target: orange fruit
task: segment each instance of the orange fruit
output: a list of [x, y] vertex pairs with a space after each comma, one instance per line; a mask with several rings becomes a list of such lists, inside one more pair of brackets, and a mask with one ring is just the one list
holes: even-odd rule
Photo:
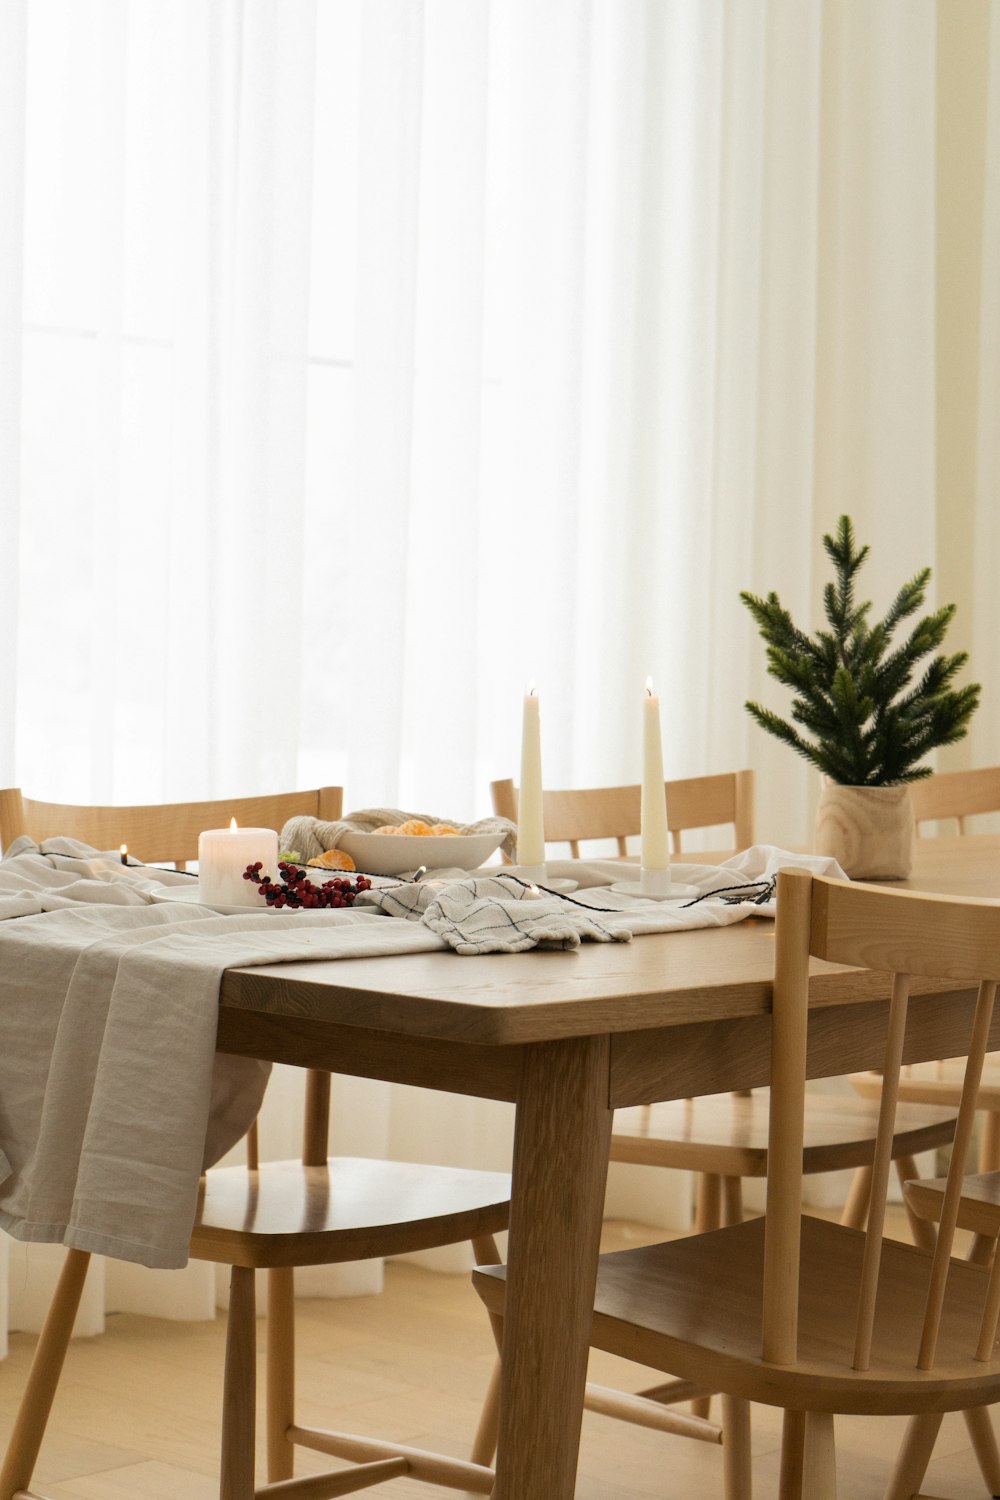
[[459, 836], [459, 830], [452, 825], [446, 823], [442, 823], [434, 826], [432, 830], [433, 835], [438, 836]]
[[384, 825], [372, 831], [376, 834], [395, 835], [401, 830], [395, 825]]
[[394, 831], [398, 834], [414, 836], [431, 836], [435, 830], [423, 820], [416, 818], [412, 818], [399, 825]]
[[329, 869], [351, 872], [355, 871], [357, 867], [351, 856], [341, 849], [336, 847], [325, 851], [320, 855], [309, 861], [309, 867]]

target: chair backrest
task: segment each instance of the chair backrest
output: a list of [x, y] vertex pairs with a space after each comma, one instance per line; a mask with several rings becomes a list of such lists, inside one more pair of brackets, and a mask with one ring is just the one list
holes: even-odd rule
[[[874, 1156], [871, 1207], [859, 1281], [853, 1364], [859, 1371], [869, 1367], [895, 1116], [911, 976], [945, 978], [964, 988], [979, 986], [937, 1247], [929, 1262], [922, 1331], [913, 1362], [919, 1370], [933, 1369], [966, 1157], [975, 1116], [977, 1094], [1000, 970], [1000, 903], [931, 896], [824, 879], [791, 869], [778, 875], [776, 965], [773, 997], [771, 1084], [764, 1279], [763, 1357], [785, 1365], [796, 1360], [802, 1157], [810, 957], [890, 974], [891, 990], [880, 1112]], [[1000, 1262], [997, 1258], [976, 1350], [969, 1349], [969, 1360], [986, 1358], [994, 1343], [1000, 1311]], [[954, 1006], [954, 995], [942, 994], [941, 1005]]]
[[[246, 798], [124, 807], [102, 807], [43, 802], [26, 798], [18, 788], [0, 790], [0, 849], [7, 849], [14, 839], [27, 833], [38, 842], [58, 836], [73, 837], [98, 849], [109, 850], [127, 844], [130, 856], [144, 863], [171, 864], [183, 870], [188, 862], [197, 860], [199, 834], [207, 828], [227, 827], [233, 816], [241, 826], [280, 829], [292, 816], [314, 816], [326, 822], [340, 818], [343, 808], [343, 791], [339, 786]], [[329, 1125], [330, 1074], [311, 1070], [307, 1071], [302, 1160], [308, 1165], [320, 1165], [326, 1160]], [[257, 1122], [247, 1134], [247, 1166], [256, 1169], [259, 1158]]]
[[1000, 812], [1000, 767], [986, 768], [937, 774], [910, 783], [910, 795], [918, 830], [923, 822], [956, 819], [959, 834], [966, 834], [966, 817], [979, 814]]
[[[572, 856], [578, 859], [580, 841], [616, 839], [619, 854], [626, 854], [626, 839], [641, 832], [641, 789], [639, 785], [605, 788], [543, 791], [543, 814], [546, 842], [569, 842]], [[751, 846], [754, 838], [754, 773], [750, 769], [735, 772], [666, 782], [667, 820], [674, 854], [680, 852], [683, 831], [731, 825], [737, 850]], [[491, 783], [494, 812], [517, 822], [517, 792], [512, 780], [502, 780]]]
[[145, 863], [171, 864], [183, 869], [188, 861], [197, 860], [199, 833], [206, 829], [228, 826], [232, 817], [242, 826], [280, 829], [289, 818], [298, 815], [314, 816], [325, 821], [336, 820], [342, 814], [343, 794], [340, 786], [246, 798], [138, 806], [82, 806], [27, 799], [19, 789], [0, 790], [0, 848], [6, 849], [15, 838], [28, 833], [38, 842], [61, 835], [77, 839], [99, 849], [112, 849], [127, 844], [130, 855]]

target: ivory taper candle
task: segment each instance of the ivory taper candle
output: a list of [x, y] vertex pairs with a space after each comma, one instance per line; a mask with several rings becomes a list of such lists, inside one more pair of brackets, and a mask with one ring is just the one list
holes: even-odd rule
[[540, 728], [540, 704], [532, 683], [524, 697], [522, 726], [522, 747], [518, 807], [517, 861], [519, 865], [537, 867], [545, 864], [545, 855]]
[[663, 764], [659, 697], [652, 692], [652, 679], [647, 677], [643, 707], [643, 768], [641, 790], [641, 867], [645, 870], [670, 870], [665, 782]]

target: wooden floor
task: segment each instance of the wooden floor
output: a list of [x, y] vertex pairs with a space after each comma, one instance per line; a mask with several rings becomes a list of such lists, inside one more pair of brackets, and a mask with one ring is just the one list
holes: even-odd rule
[[[176, 1323], [121, 1315], [110, 1318], [104, 1338], [74, 1341], [34, 1485], [57, 1500], [214, 1500], [223, 1324]], [[491, 1362], [491, 1340], [480, 1304], [465, 1278], [433, 1274], [404, 1263], [388, 1266], [386, 1290], [380, 1297], [299, 1304], [301, 1416], [305, 1419], [463, 1454], [468, 1447]], [[722, 1493], [720, 1449], [649, 1432], [586, 1414], [577, 1500], [713, 1500]], [[902, 1420], [837, 1418], [841, 1493], [849, 1500], [879, 1500], [903, 1425]], [[984, 1500], [986, 1493], [959, 1418], [946, 1418], [924, 1492], [954, 1500]], [[754, 1408], [755, 1496], [767, 1500], [777, 1489], [779, 1420], [768, 1408]], [[6, 1439], [34, 1340], [15, 1334], [8, 1361], [0, 1363], [0, 1442]], [[597, 1379], [637, 1389], [644, 1373], [607, 1356], [595, 1356], [591, 1371]], [[449, 1494], [404, 1478], [370, 1492], [394, 1500]], [[642, 1242], [642, 1232], [626, 1225], [608, 1226], [608, 1247]], [[303, 1451], [297, 1473], [313, 1472], [327, 1461]]]

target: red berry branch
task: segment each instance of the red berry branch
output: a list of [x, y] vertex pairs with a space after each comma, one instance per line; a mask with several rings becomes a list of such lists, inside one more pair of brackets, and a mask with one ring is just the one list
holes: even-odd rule
[[280, 880], [275, 882], [269, 874], [262, 874], [262, 862], [258, 861], [247, 866], [242, 878], [257, 884], [268, 906], [278, 908], [341, 908], [353, 906], [357, 895], [371, 888], [371, 880], [360, 874], [354, 882], [338, 877], [330, 879], [318, 886], [308, 879], [305, 871], [292, 862], [279, 861]]

